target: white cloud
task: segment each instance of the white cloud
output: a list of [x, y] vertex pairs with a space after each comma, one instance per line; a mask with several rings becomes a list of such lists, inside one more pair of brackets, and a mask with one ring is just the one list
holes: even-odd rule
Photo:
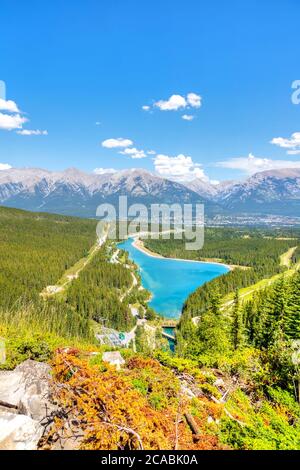
[[179, 182], [190, 181], [196, 178], [198, 178], [204, 181], [208, 181], [208, 178], [205, 174], [202, 168], [201, 164], [194, 163], [191, 157], [181, 154], [175, 157], [172, 157], [165, 155], [160, 154], [155, 157], [154, 162], [155, 170], [159, 175]]
[[146, 152], [148, 153], [146, 154], [151, 155], [156, 155], [157, 152], [153, 150], [150, 150]]
[[187, 121], [191, 121], [196, 117], [192, 115], [183, 114], [185, 115], [182, 115], [182, 119]]
[[[185, 96], [183, 96], [178, 94], [174, 94], [170, 96], [167, 100], [160, 100], [154, 103], [152, 107], [157, 108], [162, 111], [175, 111], [194, 108], [200, 108], [202, 100], [201, 96], [195, 93], [189, 93]], [[195, 117], [190, 115], [186, 114], [182, 118], [186, 120], [191, 120]], [[148, 104], [141, 107], [143, 110], [148, 111], [152, 108]]]
[[10, 115], [6, 114], [4, 114], [0, 112], [0, 129], [7, 130], [21, 129], [23, 124], [28, 121], [28, 119], [24, 117], [23, 117], [19, 114]]
[[96, 168], [93, 170], [93, 174], [94, 173], [98, 175], [108, 174], [112, 174], [117, 172], [118, 171], [112, 168]]
[[109, 138], [111, 139], [107, 139], [102, 142], [102, 146], [106, 148], [125, 148], [130, 146], [134, 144], [133, 143], [130, 139], [116, 138]]
[[12, 167], [12, 166], [6, 163], [0, 163], [0, 171], [7, 170], [7, 169], [11, 169]]
[[161, 100], [153, 104], [157, 107], [162, 111], [176, 111], [181, 108], [185, 108], [187, 106], [187, 102], [185, 98], [183, 96], [174, 94], [167, 100]]
[[2, 111], [6, 111], [12, 113], [20, 113], [20, 112], [17, 105], [14, 101], [10, 100], [7, 100], [7, 101], [1, 98], [0, 99], [0, 110]]
[[149, 154], [155, 154], [156, 152], [151, 151], [147, 152], [143, 150], [138, 149], [134, 147], [132, 147], [133, 143], [133, 141], [129, 139], [118, 138], [116, 139], [108, 139], [102, 142], [102, 146], [106, 148], [118, 149], [122, 149], [123, 150], [119, 150], [119, 153], [130, 157], [133, 159], [139, 159], [146, 158], [148, 153]]
[[300, 161], [274, 160], [265, 158], [256, 157], [250, 153], [248, 157], [233, 158], [226, 161], [218, 162], [215, 165], [219, 167], [240, 170], [247, 174], [253, 174], [257, 172], [268, 170], [276, 169], [291, 168], [300, 168]]
[[146, 157], [147, 156], [143, 150], [139, 150], [133, 147], [134, 148], [127, 148], [123, 151], [121, 151], [118, 153], [125, 155], [127, 155], [134, 159], [141, 159]]
[[195, 108], [199, 108], [201, 107], [202, 97], [194, 93], [189, 93], [187, 96], [187, 101], [190, 106]]
[[281, 137], [273, 138], [270, 143], [280, 147], [281, 148], [283, 148], [288, 149], [287, 153], [291, 155], [296, 155], [300, 153], [300, 132], [294, 132], [290, 138], [283, 138]]
[[24, 117], [24, 113], [18, 109], [19, 108], [15, 102], [11, 100], [6, 100], [0, 97], [0, 129], [9, 131], [16, 130], [18, 134], [23, 135], [46, 135], [49, 133], [43, 129], [43, 131], [37, 130], [23, 130], [22, 128], [24, 123], [29, 122], [28, 118]]
[[16, 131], [17, 134], [21, 135], [30, 136], [34, 135], [37, 136], [44, 135], [48, 135], [48, 131], [46, 130], [34, 130], [22, 129], [24, 130]]

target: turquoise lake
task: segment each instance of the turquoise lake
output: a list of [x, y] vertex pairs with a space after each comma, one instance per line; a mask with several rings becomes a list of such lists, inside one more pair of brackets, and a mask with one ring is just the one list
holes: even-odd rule
[[181, 314], [181, 310], [184, 303], [188, 296], [200, 286], [206, 282], [228, 272], [229, 268], [225, 265], [214, 263], [192, 262], [181, 260], [162, 258], [157, 258], [144, 253], [133, 246], [133, 239], [129, 239], [118, 244], [119, 248], [127, 251], [131, 260], [135, 262], [139, 267], [140, 274], [142, 279], [142, 285], [152, 293], [152, 298], [149, 304], [157, 313], [164, 317], [177, 319]]

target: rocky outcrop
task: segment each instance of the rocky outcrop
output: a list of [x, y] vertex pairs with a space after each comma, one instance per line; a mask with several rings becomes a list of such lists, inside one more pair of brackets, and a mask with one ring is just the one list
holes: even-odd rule
[[37, 448], [37, 444], [43, 433], [43, 429], [39, 422], [25, 415], [20, 415], [12, 413], [0, 411], [0, 450], [34, 450]]
[[41, 423], [46, 416], [50, 414], [54, 407], [50, 399], [50, 390], [49, 386], [50, 372], [50, 368], [47, 364], [36, 362], [31, 360], [27, 360], [11, 371], [4, 371], [0, 372], [0, 449], [23, 450], [35, 449], [43, 432], [43, 427]]

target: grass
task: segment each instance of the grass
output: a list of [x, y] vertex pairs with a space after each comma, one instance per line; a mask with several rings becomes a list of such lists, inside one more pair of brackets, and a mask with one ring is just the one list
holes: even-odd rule
[[280, 256], [280, 265], [285, 267], [290, 268], [292, 264], [292, 257], [295, 252], [297, 248], [297, 246], [290, 248], [288, 251]]
[[[300, 262], [295, 265], [291, 268], [291, 259], [297, 247], [291, 248], [285, 253], [280, 256], [280, 265], [290, 268], [284, 272], [275, 275], [270, 278], [264, 279], [250, 286], [243, 288], [239, 290], [239, 297], [241, 302], [246, 300], [250, 300], [254, 293], [260, 290], [263, 290], [282, 278], [286, 278], [292, 276], [300, 267]], [[223, 309], [233, 303], [235, 293], [230, 293], [222, 299]]]
[[[40, 324], [30, 322], [26, 324], [26, 314], [25, 311], [21, 324], [5, 322], [3, 318], [0, 319], [0, 338], [5, 342], [6, 362], [0, 365], [0, 369], [10, 370], [14, 368], [20, 363], [27, 359], [31, 359], [44, 362], [49, 360], [52, 356], [54, 351], [60, 348], [69, 347], [91, 352], [102, 352], [104, 348], [91, 341], [85, 340], [75, 337], [71, 337], [67, 338], [49, 331]], [[20, 320], [20, 313], [17, 318]]]
[[89, 250], [89, 251], [88, 255], [82, 258], [78, 261], [64, 273], [60, 280], [57, 283], [57, 285], [62, 286], [64, 286], [70, 282], [70, 276], [77, 276], [82, 269], [90, 262], [94, 255], [97, 251], [100, 245], [96, 244]]
[[101, 246], [97, 243], [90, 248], [88, 255], [84, 257], [79, 260], [72, 266], [64, 272], [63, 276], [57, 281], [56, 286], [58, 288], [56, 292], [50, 293], [46, 291], [47, 288], [44, 289], [41, 294], [42, 297], [46, 298], [50, 296], [62, 294], [66, 287], [71, 283], [73, 279], [77, 278], [79, 274], [87, 265], [93, 258]]
[[[97, 238], [97, 241], [90, 249], [87, 255], [78, 260], [75, 264], [65, 271], [61, 278], [57, 282], [55, 286], [58, 288], [56, 292], [52, 293], [47, 292], [47, 287], [42, 291], [41, 296], [45, 298], [55, 295], [62, 297], [61, 295], [67, 286], [71, 283], [73, 279], [77, 278], [79, 274], [92, 260], [95, 255], [101, 247]], [[106, 228], [104, 228], [104, 232], [108, 230], [106, 226]]]

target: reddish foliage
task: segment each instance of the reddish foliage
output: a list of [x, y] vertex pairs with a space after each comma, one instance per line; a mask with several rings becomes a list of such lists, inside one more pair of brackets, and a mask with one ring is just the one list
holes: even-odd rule
[[[217, 437], [207, 428], [208, 416], [215, 418], [220, 415], [218, 407], [207, 400], [197, 400], [197, 412], [195, 418], [200, 430], [200, 437], [196, 440], [183, 415], [195, 408], [195, 403], [180, 394], [177, 377], [168, 369], [155, 360], [138, 357], [130, 358], [127, 371], [118, 372], [110, 366], [104, 372], [97, 365], [92, 366], [86, 356], [79, 356], [76, 350], [69, 354], [58, 353], [53, 360], [53, 397], [59, 405], [59, 416], [55, 418], [54, 425], [44, 440], [44, 448], [55, 448], [55, 441], [60, 440], [62, 436], [72, 438], [80, 436], [76, 443], [77, 448], [95, 450], [135, 450], [143, 448], [149, 450], [172, 450], [205, 449], [210, 450], [223, 448], [219, 443]], [[163, 409], [155, 408], [152, 403], [153, 393], [157, 394], [157, 390], [164, 395]], [[134, 387], [132, 383], [137, 380], [147, 385], [150, 391], [146, 395]]]

